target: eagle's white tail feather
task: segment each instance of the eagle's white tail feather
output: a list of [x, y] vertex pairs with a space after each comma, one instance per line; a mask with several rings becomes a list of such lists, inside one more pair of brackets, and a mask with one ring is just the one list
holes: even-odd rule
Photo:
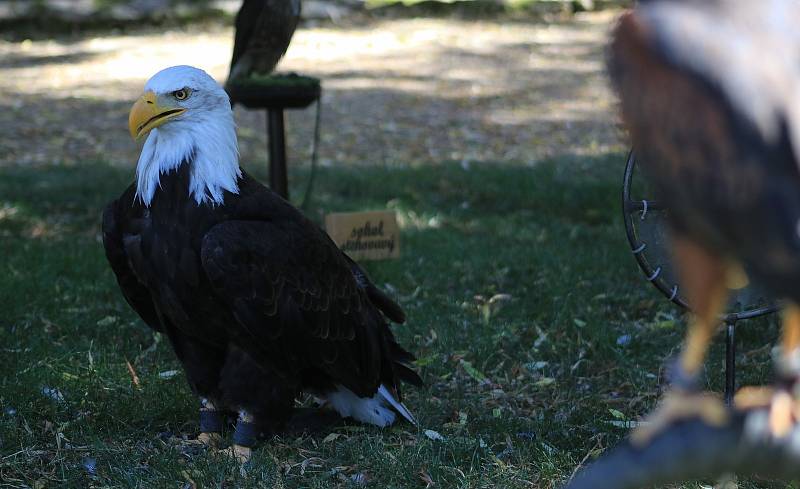
[[379, 394], [375, 394], [372, 398], [361, 398], [344, 386], [338, 385], [336, 391], [329, 392], [326, 397], [329, 404], [335, 410], [343, 417], [350, 417], [359, 421], [375, 425], [381, 427], [386, 427], [393, 424], [396, 417], [395, 413]]
[[409, 410], [400, 402], [396, 400], [389, 390], [383, 385], [381, 385], [378, 390], [378, 393], [396, 410], [401, 414], [404, 418], [415, 426], [419, 426], [416, 420]]
[[397, 413], [416, 426], [417, 422], [409, 411], [403, 404], [396, 400], [385, 386], [381, 385], [374, 396], [367, 398], [360, 397], [342, 385], [337, 385], [337, 389], [326, 394], [326, 402], [343, 417], [350, 417], [359, 421], [382, 427], [393, 425]]

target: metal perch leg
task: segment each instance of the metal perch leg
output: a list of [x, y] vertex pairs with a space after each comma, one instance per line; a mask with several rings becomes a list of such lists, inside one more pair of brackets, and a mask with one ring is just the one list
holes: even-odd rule
[[726, 323], [726, 348], [725, 371], [725, 404], [730, 407], [733, 403], [733, 399], [736, 389], [736, 344], [735, 336], [736, 320], [728, 320]]
[[269, 171], [270, 188], [287, 200], [289, 199], [288, 186], [288, 175], [285, 142], [284, 116], [283, 109], [271, 108], [267, 110], [268, 123], [267, 127], [268, 133], [269, 159], [270, 162]]

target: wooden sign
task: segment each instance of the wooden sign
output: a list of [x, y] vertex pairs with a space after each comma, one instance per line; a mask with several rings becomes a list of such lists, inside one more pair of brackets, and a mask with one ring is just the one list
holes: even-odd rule
[[325, 226], [328, 233], [339, 248], [355, 260], [376, 260], [399, 257], [399, 230], [395, 213], [387, 211], [375, 211], [371, 212], [339, 213], [328, 214], [325, 219]]

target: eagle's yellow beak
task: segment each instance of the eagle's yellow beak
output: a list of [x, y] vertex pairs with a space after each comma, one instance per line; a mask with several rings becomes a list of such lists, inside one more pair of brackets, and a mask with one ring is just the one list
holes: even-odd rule
[[156, 93], [149, 91], [142, 95], [140, 99], [135, 102], [131, 109], [129, 116], [129, 128], [131, 136], [135, 139], [138, 139], [145, 135], [151, 130], [159, 126], [185, 112], [186, 108], [174, 107], [163, 107], [158, 105]]

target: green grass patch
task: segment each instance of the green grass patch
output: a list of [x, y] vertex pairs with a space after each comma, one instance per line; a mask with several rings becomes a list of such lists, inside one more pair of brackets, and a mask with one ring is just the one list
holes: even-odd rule
[[[404, 424], [385, 430], [351, 424], [311, 436], [275, 438], [257, 448], [251, 468], [244, 474], [226, 460], [187, 449], [181, 440], [197, 433], [196, 405], [181, 372], [168, 344], [146, 328], [123, 300], [103, 255], [99, 225], [102, 208], [132, 180], [133, 171], [99, 166], [0, 169], [0, 480], [9, 487], [199, 487], [354, 487], [362, 476], [372, 488], [425, 488], [425, 477], [445, 488], [557, 488], [586, 456], [614, 445], [627, 434], [610, 421], [636, 418], [651, 410], [659, 395], [664, 361], [678, 349], [684, 327], [677, 311], [645, 283], [632, 258], [625, 240], [619, 207], [623, 154], [602, 157], [563, 159], [530, 167], [490, 164], [425, 166], [409, 168], [320, 168], [310, 215], [320, 221], [325, 212], [393, 208], [402, 224], [402, 258], [394, 261], [365, 263], [374, 281], [394, 292], [408, 313], [408, 323], [395, 329], [403, 344], [418, 355], [426, 389], [407, 392], [407, 403], [423, 424], [420, 432]], [[769, 346], [777, 334], [772, 319], [746, 322], [739, 330], [741, 383], [760, 383], [770, 378]], [[706, 365], [709, 388], [722, 390], [722, 345], [716, 344]], [[295, 196], [303, 189], [307, 173], [292, 168]], [[435, 430], [443, 439], [427, 437], [424, 429]], [[616, 341], [623, 334], [632, 337], [623, 347]], [[133, 385], [131, 369], [138, 375], [139, 387]], [[739, 487], [760, 487], [742, 480]]]

